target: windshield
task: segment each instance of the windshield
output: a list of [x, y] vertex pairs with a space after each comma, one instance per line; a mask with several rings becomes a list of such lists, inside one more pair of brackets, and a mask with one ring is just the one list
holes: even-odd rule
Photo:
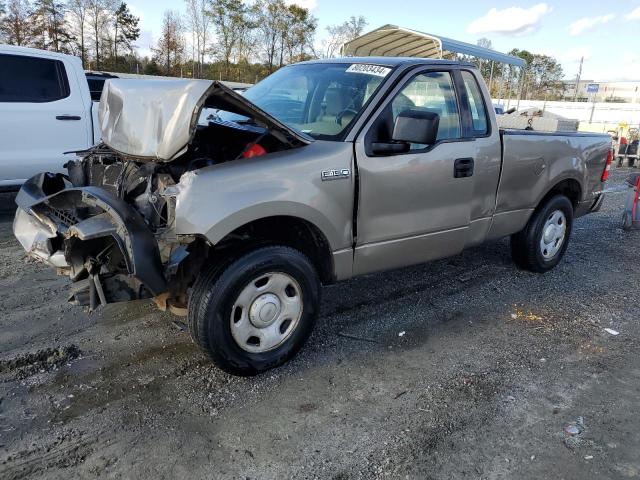
[[[246, 91], [243, 96], [282, 122], [317, 139], [338, 139], [366, 104], [383, 80], [392, 70], [387, 67], [363, 64], [303, 64], [282, 68]], [[237, 121], [244, 117], [224, 112], [223, 119]]]

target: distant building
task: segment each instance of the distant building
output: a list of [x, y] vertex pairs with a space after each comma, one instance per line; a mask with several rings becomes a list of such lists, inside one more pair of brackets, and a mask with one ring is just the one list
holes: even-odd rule
[[612, 81], [598, 82], [591, 80], [581, 80], [578, 85], [578, 91], [576, 96], [576, 84], [575, 80], [564, 80], [565, 90], [563, 96], [564, 100], [573, 100], [575, 96], [577, 101], [613, 102], [640, 103], [640, 80], [634, 81]]

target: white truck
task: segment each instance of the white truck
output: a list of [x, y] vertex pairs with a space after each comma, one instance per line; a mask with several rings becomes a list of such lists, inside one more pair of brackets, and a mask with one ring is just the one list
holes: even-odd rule
[[41, 171], [62, 172], [66, 162], [76, 158], [76, 154], [70, 152], [87, 149], [99, 141], [99, 135], [94, 128], [97, 124], [97, 108], [93, 108], [93, 102], [81, 60], [77, 57], [49, 51], [0, 44], [0, 192], [16, 190], [29, 178]]

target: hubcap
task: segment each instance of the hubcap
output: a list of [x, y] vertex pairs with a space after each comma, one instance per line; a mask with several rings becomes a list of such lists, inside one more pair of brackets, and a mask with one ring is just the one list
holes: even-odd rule
[[253, 353], [259, 353], [271, 350], [279, 346], [287, 340], [295, 330], [301, 317], [303, 309], [302, 292], [298, 282], [288, 274], [280, 272], [272, 272], [260, 276], [248, 283], [242, 290], [234, 303], [231, 313], [230, 324], [232, 336], [236, 342], [243, 350]]
[[550, 214], [545, 223], [542, 230], [542, 237], [540, 241], [540, 250], [543, 257], [547, 260], [552, 259], [561, 249], [565, 239], [566, 233], [566, 218], [563, 212], [558, 209]]

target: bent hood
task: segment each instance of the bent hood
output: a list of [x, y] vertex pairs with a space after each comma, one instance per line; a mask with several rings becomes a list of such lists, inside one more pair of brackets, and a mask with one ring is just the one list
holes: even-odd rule
[[279, 140], [293, 147], [310, 143], [312, 138], [287, 126], [220, 82], [208, 80], [158, 79], [147, 80], [131, 79], [112, 79], [105, 83], [99, 106], [99, 122], [103, 142], [112, 149], [126, 156], [159, 161], [171, 161], [185, 152], [194, 135], [201, 110], [205, 107], [223, 110], [249, 117]]

